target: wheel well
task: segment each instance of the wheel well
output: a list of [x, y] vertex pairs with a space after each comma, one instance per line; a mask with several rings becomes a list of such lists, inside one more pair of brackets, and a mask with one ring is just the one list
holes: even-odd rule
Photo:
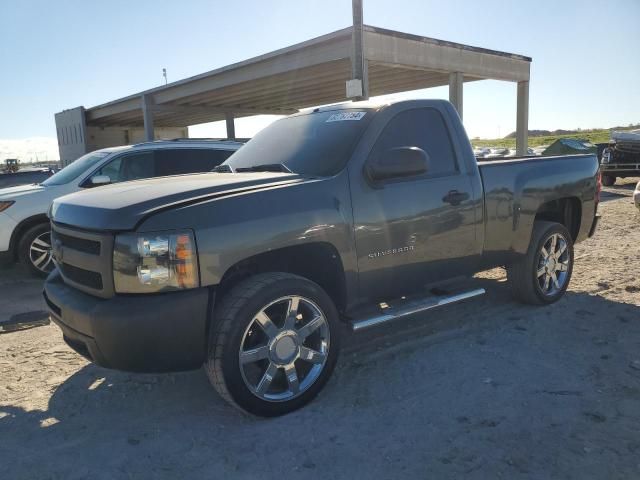
[[27, 230], [36, 225], [43, 223], [49, 223], [49, 219], [46, 214], [40, 214], [28, 218], [19, 223], [14, 230], [11, 237], [10, 242], [9, 248], [15, 261], [17, 257], [18, 249], [18, 245], [23, 235]]
[[312, 243], [298, 246], [287, 247], [263, 253], [245, 259], [234, 265], [226, 271], [219, 285], [216, 296], [223, 295], [241, 281], [248, 277], [259, 273], [272, 272], [285, 272], [295, 274], [306, 278], [316, 283], [325, 290], [332, 299], [339, 311], [345, 310], [346, 302], [346, 286], [343, 266], [339, 254], [333, 245], [326, 243]]
[[578, 198], [572, 197], [545, 202], [539, 207], [534, 220], [542, 220], [556, 222], [565, 226], [569, 231], [574, 241], [575, 241], [580, 230], [581, 222], [581, 204]]

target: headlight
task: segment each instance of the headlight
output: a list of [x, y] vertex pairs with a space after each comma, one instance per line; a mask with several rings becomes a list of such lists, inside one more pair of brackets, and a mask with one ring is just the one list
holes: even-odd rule
[[188, 231], [170, 232], [158, 232], [127, 234], [118, 235], [115, 240], [113, 262], [114, 279], [115, 291], [119, 293], [147, 293], [194, 288], [199, 286], [199, 279], [197, 263], [197, 257], [193, 233]]
[[0, 212], [2, 212], [7, 209], [16, 202], [14, 201], [0, 201]]

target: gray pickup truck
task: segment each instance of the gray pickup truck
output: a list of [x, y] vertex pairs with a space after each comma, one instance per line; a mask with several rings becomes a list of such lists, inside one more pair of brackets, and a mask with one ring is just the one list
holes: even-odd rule
[[511, 159], [478, 163], [456, 111], [447, 101], [416, 100], [382, 105], [352, 103], [300, 113], [273, 123], [212, 173], [135, 181], [57, 198], [50, 211], [56, 269], [46, 280], [44, 294], [52, 319], [59, 325], [69, 346], [100, 366], [130, 371], [159, 372], [204, 367], [214, 387], [227, 401], [249, 412], [267, 417], [287, 413], [309, 402], [326, 383], [334, 367], [345, 326], [358, 331], [485, 293], [468, 279], [476, 272], [505, 265], [516, 299], [531, 304], [550, 304], [565, 294], [572, 273], [574, 244], [594, 234], [600, 186], [596, 155]]

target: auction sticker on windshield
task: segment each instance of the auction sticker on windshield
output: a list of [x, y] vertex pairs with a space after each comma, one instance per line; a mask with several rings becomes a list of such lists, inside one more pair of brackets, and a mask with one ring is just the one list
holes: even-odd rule
[[333, 114], [326, 120], [326, 123], [332, 122], [347, 121], [356, 121], [360, 120], [365, 116], [366, 112], [355, 112], [345, 112]]

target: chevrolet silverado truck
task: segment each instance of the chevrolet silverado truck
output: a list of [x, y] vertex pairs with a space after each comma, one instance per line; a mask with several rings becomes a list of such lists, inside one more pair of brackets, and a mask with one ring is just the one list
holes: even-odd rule
[[169, 179], [140, 180], [69, 195], [55, 200], [50, 211], [55, 269], [45, 282], [44, 296], [52, 318], [72, 348], [100, 366], [134, 372], [163, 372], [203, 367], [216, 390], [233, 405], [257, 415], [272, 416], [287, 413], [309, 402], [325, 385], [336, 363], [341, 337], [351, 330], [357, 332], [485, 293], [471, 278], [475, 272], [505, 265], [516, 299], [530, 304], [547, 305], [563, 297], [573, 272], [573, 245], [594, 234], [600, 187], [598, 162], [595, 154], [488, 161], [478, 164], [456, 110], [446, 101], [417, 100], [381, 105], [356, 103], [320, 108], [286, 117], [270, 125], [211, 173], [182, 176], [179, 182]]

